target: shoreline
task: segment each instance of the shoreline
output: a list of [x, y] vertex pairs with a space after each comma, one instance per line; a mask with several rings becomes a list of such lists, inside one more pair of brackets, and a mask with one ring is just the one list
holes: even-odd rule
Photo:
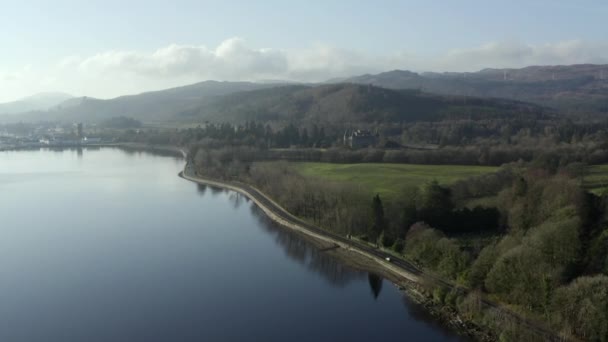
[[[256, 188], [246, 183], [215, 180], [206, 178], [196, 175], [187, 175], [194, 170], [187, 160], [183, 170], [177, 176], [195, 183], [212, 186], [236, 192], [245, 196], [253, 202], [272, 220], [282, 226], [317, 241], [329, 243], [339, 247], [331, 251], [335, 253], [350, 254], [358, 259], [368, 261], [365, 265], [368, 270], [382, 275], [402, 290], [411, 298], [423, 306], [442, 323], [459, 335], [482, 341], [495, 341], [499, 339], [494, 330], [476, 323], [471, 320], [462, 319], [456, 310], [448, 305], [435, 302], [432, 295], [425, 291], [425, 286], [431, 283], [437, 288], [442, 288], [455, 291], [464, 297], [470, 290], [423, 271], [409, 262], [383, 251], [322, 229], [300, 219], [292, 214]], [[532, 320], [523, 316], [500, 304], [483, 297], [479, 298], [480, 311], [493, 310], [512, 320], [511, 322], [537, 336], [540, 340], [549, 341], [561, 341], [578, 340], [572, 337], [561, 336], [548, 328], [544, 322]], [[385, 257], [390, 257], [390, 261], [386, 261]]]
[[[113, 148], [168, 153], [186, 160], [184, 168], [177, 176], [192, 182], [236, 192], [244, 196], [256, 204], [269, 219], [317, 244], [337, 247], [328, 252], [355, 268], [380, 275], [395, 285], [411, 299], [423, 307], [441, 324], [451, 330], [457, 335], [483, 341], [497, 341], [498, 337], [492, 329], [462, 318], [452, 306], [436, 302], [428, 287], [431, 282], [436, 287], [450, 290], [455, 289], [459, 295], [465, 295], [470, 291], [431, 274], [426, 274], [416, 266], [402, 259], [366, 244], [329, 232], [304, 221], [290, 213], [277, 203], [256, 188], [245, 183], [209, 179], [196, 175], [189, 175], [193, 170], [188, 160], [188, 152], [186, 148], [167, 145], [154, 145], [138, 143], [114, 143], [80, 146], [80, 148]], [[479, 298], [480, 311], [486, 309], [495, 310], [513, 319], [513, 323], [529, 330], [543, 340], [552, 341], [567, 341], [545, 327], [543, 323], [535, 322], [524, 317], [498, 303], [483, 298]], [[11, 149], [14, 151], [43, 149], [43, 147]], [[57, 147], [70, 150], [75, 147]], [[386, 261], [385, 257], [390, 257], [390, 261]]]
[[[329, 252], [334, 256], [352, 267], [381, 275], [395, 286], [412, 300], [421, 306], [442, 325], [453, 331], [456, 335], [481, 341], [493, 341], [497, 340], [490, 335], [489, 331], [471, 322], [463, 321], [454, 310], [446, 310], [446, 306], [435, 303], [432, 298], [421, 291], [422, 284], [428, 282], [428, 278], [419, 269], [417, 274], [406, 270], [393, 264], [393, 260], [387, 261], [377, 255], [371, 254], [359, 248], [358, 244], [353, 241], [346, 242], [341, 238], [331, 236], [329, 232], [322, 234], [312, 231], [301, 224], [307, 224], [298, 218], [290, 214], [275, 202], [256, 189], [256, 194], [250, 193], [242, 184], [232, 184], [209, 179], [198, 176], [187, 175], [188, 163], [177, 176], [195, 183], [219, 188], [238, 193], [246, 197], [254, 203], [274, 222], [320, 245], [324, 243], [329, 245], [338, 247]], [[288, 217], [279, 214], [269, 207], [268, 202], [276, 209], [280, 208]], [[264, 200], [257, 196], [263, 196]]]
[[[240, 186], [208, 179], [196, 176], [192, 176], [186, 175], [183, 171], [178, 175], [185, 179], [196, 183], [218, 187], [239, 193], [245, 196], [255, 203], [269, 218], [281, 225], [309, 236], [318, 240], [330, 243], [338, 246], [342, 249], [358, 253], [365, 257], [374, 261], [381, 267], [393, 273], [398, 276], [413, 282], [419, 282], [423, 279], [418, 275], [406, 271], [401, 268], [395, 267], [392, 263], [378, 257], [371, 255], [354, 245], [354, 243], [346, 243], [342, 238], [332, 237], [329, 233], [325, 234], [313, 231], [301, 225], [301, 220], [290, 214], [274, 201], [258, 191], [256, 196]], [[261, 195], [276, 208], [281, 208], [283, 212], [291, 216], [287, 218], [273, 210], [260, 200]]]
[[70, 150], [92, 148], [96, 149], [103, 148], [120, 148], [130, 150], [149, 151], [154, 152], [169, 153], [186, 159], [187, 153], [185, 149], [169, 145], [157, 145], [141, 143], [132, 143], [103, 143], [97, 144], [75, 145], [68, 146], [64, 145], [27, 146], [13, 146], [6, 148], [0, 148], [0, 152], [21, 151], [32, 151], [44, 149], [57, 150], [63, 150], [65, 149]]

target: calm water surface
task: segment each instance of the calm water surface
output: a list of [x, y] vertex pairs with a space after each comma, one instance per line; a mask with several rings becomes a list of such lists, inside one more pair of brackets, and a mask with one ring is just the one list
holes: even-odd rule
[[183, 159], [112, 149], [89, 150], [0, 152], [0, 341], [317, 341], [457, 341], [461, 340], [435, 324], [420, 307], [410, 302], [390, 283], [367, 273], [354, 270], [319, 251], [297, 236], [269, 221], [256, 206], [237, 194], [194, 184], [176, 177], [183, 166]]

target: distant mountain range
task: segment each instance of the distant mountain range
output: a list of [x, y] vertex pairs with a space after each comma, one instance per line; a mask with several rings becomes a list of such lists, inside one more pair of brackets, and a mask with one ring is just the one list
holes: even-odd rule
[[608, 113], [608, 65], [586, 65], [554, 66], [534, 66], [518, 69], [485, 69], [478, 72], [458, 73], [451, 72], [441, 73], [416, 73], [408, 71], [398, 70], [372, 75], [363, 75], [339, 81], [360, 84], [368, 84], [393, 89], [418, 89], [425, 92], [448, 95], [503, 98], [532, 102], [553, 107], [569, 113]]
[[30, 121], [51, 120], [74, 121], [102, 121], [117, 116], [131, 117], [146, 122], [170, 120], [179, 113], [197, 106], [208, 98], [239, 92], [272, 87], [277, 85], [272, 83], [228, 82], [206, 81], [190, 85], [158, 91], [148, 92], [142, 94], [123, 96], [107, 100], [85, 97], [70, 98], [58, 104], [47, 110], [32, 111], [15, 115], [0, 116], [0, 121]]
[[608, 113], [608, 65], [573, 65], [569, 66], [535, 66], [519, 69], [485, 69], [478, 72], [462, 73], [418, 73], [400, 70], [329, 81], [324, 84], [306, 85], [276, 81], [259, 83], [206, 81], [186, 86], [104, 100], [86, 97], [72, 97], [66, 94], [42, 94], [19, 101], [0, 105], [0, 122], [52, 120], [75, 121], [100, 121], [119, 116], [130, 117], [144, 122], [165, 121], [199, 121], [203, 120], [224, 121], [255, 120], [315, 120], [333, 122], [356, 121], [393, 121], [432, 120], [449, 117], [454, 118], [511, 115], [546, 115], [550, 112], [559, 113], [602, 115]]
[[307, 122], [343, 124], [350, 122], [397, 122], [428, 121], [448, 119], [475, 119], [522, 116], [526, 118], [538, 118], [551, 113], [547, 109], [537, 105], [510, 100], [496, 99], [470, 98], [465, 101], [461, 98], [423, 93], [416, 90], [396, 90], [367, 85], [341, 84], [310, 86], [287, 86], [236, 93], [210, 99], [196, 107], [178, 114], [178, 120], [201, 120], [241, 122], [247, 120]]
[[48, 93], [41, 93], [12, 102], [4, 103], [0, 103], [0, 115], [9, 114], [13, 114], [34, 111], [43, 111], [48, 110], [73, 97], [69, 94], [54, 92], [50, 92]]

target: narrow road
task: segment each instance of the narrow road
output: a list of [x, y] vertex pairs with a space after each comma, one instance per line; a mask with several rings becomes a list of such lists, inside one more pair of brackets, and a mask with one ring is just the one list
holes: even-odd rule
[[[335, 234], [304, 221], [290, 213], [278, 204], [254, 187], [244, 183], [231, 181], [210, 181], [197, 175], [191, 165], [187, 163], [180, 177], [202, 184], [219, 184], [217, 185], [225, 184], [231, 187], [239, 189], [246, 195], [271, 211], [277, 216], [290, 223], [301, 227], [308, 231], [320, 236], [326, 237], [344, 246], [359, 250], [371, 257], [377, 257], [381, 261], [387, 263], [390, 257], [390, 264], [395, 266], [406, 272], [416, 276], [423, 276], [430, 279], [449, 290], [454, 290], [463, 295], [469, 294], [470, 290], [461, 286], [457, 286], [452, 283], [434, 275], [426, 273], [413, 264], [405, 260], [395, 257], [394, 255], [357, 241]], [[532, 322], [509, 309], [497, 303], [481, 298], [480, 302], [482, 306], [498, 310], [514, 319], [520, 324], [538, 335], [544, 341], [566, 341], [558, 336], [552, 331], [546, 328], [540, 323]]]

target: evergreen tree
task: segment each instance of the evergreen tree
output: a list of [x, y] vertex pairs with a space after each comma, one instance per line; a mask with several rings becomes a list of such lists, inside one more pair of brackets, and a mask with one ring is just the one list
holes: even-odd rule
[[308, 132], [307, 128], [303, 128], [301, 136], [301, 144], [308, 148], [309, 145], [309, 139]]
[[317, 125], [315, 124], [313, 125], [312, 136], [312, 140], [313, 144], [317, 142], [319, 139], [319, 129]]
[[401, 219], [402, 232], [400, 232], [400, 237], [404, 239], [411, 225], [417, 222], [418, 218], [415, 203], [412, 201], [408, 201], [403, 208]]
[[371, 230], [372, 240], [375, 240], [383, 232], [386, 227], [386, 219], [384, 213], [384, 208], [380, 197], [377, 193], [373, 198], [372, 203], [372, 223]]
[[416, 204], [419, 218], [434, 227], [444, 227], [450, 224], [450, 215], [453, 208], [453, 204], [451, 200], [451, 196], [449, 188], [440, 186], [435, 180], [424, 185], [418, 194]]

